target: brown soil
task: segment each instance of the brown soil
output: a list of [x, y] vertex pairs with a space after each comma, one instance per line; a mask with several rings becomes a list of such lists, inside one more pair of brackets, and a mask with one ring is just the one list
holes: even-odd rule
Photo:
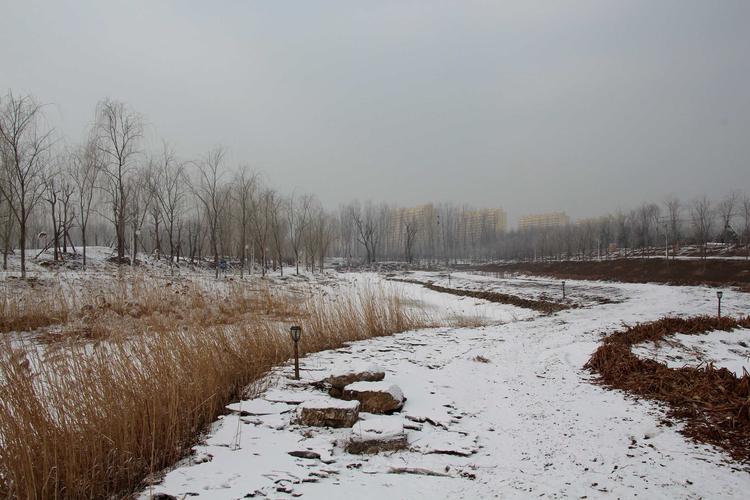
[[623, 390], [638, 396], [663, 402], [668, 405], [667, 418], [685, 422], [682, 433], [691, 438], [723, 448], [733, 457], [746, 465], [750, 465], [750, 377], [746, 372], [741, 378], [725, 368], [715, 369], [712, 365], [697, 367], [670, 368], [665, 364], [652, 360], [639, 358], [631, 352], [631, 346], [646, 341], [659, 341], [672, 334], [700, 334], [715, 330], [728, 330], [750, 327], [750, 316], [737, 319], [700, 316], [689, 318], [679, 318], [667, 317], [657, 321], [633, 326], [608, 336], [584, 367], [600, 375], [602, 384], [608, 387]]
[[542, 300], [537, 300], [527, 299], [513, 295], [495, 292], [466, 290], [460, 289], [449, 288], [436, 285], [430, 282], [426, 283], [414, 280], [391, 278], [391, 281], [403, 282], [422, 285], [426, 288], [437, 292], [446, 293], [458, 296], [465, 296], [478, 299], [486, 300], [490, 302], [513, 305], [518, 307], [536, 310], [547, 314], [551, 314], [563, 310], [577, 307], [576, 305]]
[[530, 274], [564, 279], [605, 280], [635, 283], [663, 283], [677, 285], [733, 286], [750, 293], [750, 261], [742, 260], [673, 260], [668, 262], [660, 259], [618, 259], [605, 261], [574, 261], [523, 263], [493, 264], [480, 267], [478, 270], [489, 272]]

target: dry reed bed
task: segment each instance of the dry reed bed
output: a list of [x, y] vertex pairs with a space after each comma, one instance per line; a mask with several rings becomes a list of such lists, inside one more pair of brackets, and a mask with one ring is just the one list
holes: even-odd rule
[[[173, 325], [174, 321], [205, 327], [238, 323], [249, 317], [263, 316], [276, 319], [294, 317], [297, 310], [293, 295], [282, 291], [276, 291], [265, 283], [230, 282], [218, 287], [206, 288], [188, 280], [174, 282], [157, 280], [140, 274], [109, 281], [98, 280], [75, 287], [58, 283], [11, 289], [5, 289], [0, 300], [0, 332], [24, 332], [40, 330], [42, 340], [60, 340], [72, 335], [93, 339], [107, 338], [111, 331], [127, 330], [126, 325], [133, 331], [152, 330], [161, 331]], [[278, 300], [278, 294], [284, 294], [284, 300]]]
[[698, 316], [687, 318], [666, 317], [657, 321], [636, 325], [609, 335], [591, 357], [585, 367], [599, 374], [604, 386], [624, 390], [635, 395], [667, 403], [668, 407], [667, 416], [685, 422], [682, 433], [698, 441], [716, 445], [726, 450], [732, 457], [746, 465], [750, 464], [750, 377], [746, 372], [741, 378], [725, 368], [717, 369], [713, 366], [670, 368], [665, 364], [649, 359], [642, 359], [631, 353], [631, 346], [646, 341], [658, 342], [675, 333], [690, 334], [701, 334], [715, 330], [729, 331], [738, 328], [750, 328], [750, 316], [739, 318]]
[[[144, 480], [184, 457], [228, 403], [239, 397], [273, 367], [292, 355], [285, 320], [289, 314], [305, 328], [301, 348], [304, 353], [339, 347], [346, 342], [391, 334], [431, 324], [424, 315], [405, 307], [396, 291], [361, 286], [344, 295], [325, 297], [319, 294], [300, 301], [282, 293], [232, 290], [223, 303], [217, 304], [190, 293], [185, 298], [193, 312], [187, 315], [184, 307], [155, 306], [161, 314], [132, 315], [124, 309], [127, 320], [110, 322], [106, 341], [80, 342], [71, 337], [39, 349], [37, 344], [25, 348], [6, 340], [0, 347], [0, 496], [20, 498], [88, 498], [121, 497], [144, 487]], [[159, 316], [146, 330], [133, 321]], [[160, 292], [148, 287], [141, 291], [151, 299], [160, 298]], [[105, 328], [108, 316], [102, 313], [97, 328]], [[231, 315], [243, 310], [241, 320], [232, 320]], [[240, 304], [228, 303], [234, 297]], [[114, 304], [104, 310], [121, 307]]]

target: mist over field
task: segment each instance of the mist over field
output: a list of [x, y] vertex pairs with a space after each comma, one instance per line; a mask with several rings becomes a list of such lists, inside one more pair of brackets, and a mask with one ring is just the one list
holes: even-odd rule
[[512, 220], [526, 213], [565, 211], [573, 217], [590, 217], [675, 195], [690, 199], [706, 194], [715, 200], [731, 188], [750, 185], [748, 126], [750, 113], [750, 41], [746, 28], [750, 7], [744, 2], [673, 1], [490, 2], [373, 2], [321, 1], [292, 4], [281, 2], [5, 2], [0, 19], [0, 89], [32, 94], [47, 107], [48, 120], [69, 143], [79, 142], [94, 119], [93, 106], [105, 97], [125, 102], [144, 116], [150, 149], [165, 138], [185, 158], [196, 158], [219, 143], [227, 148], [228, 167], [246, 164], [265, 173], [272, 185], [316, 193], [328, 209], [353, 199], [383, 201], [407, 206], [440, 201], [506, 208]]

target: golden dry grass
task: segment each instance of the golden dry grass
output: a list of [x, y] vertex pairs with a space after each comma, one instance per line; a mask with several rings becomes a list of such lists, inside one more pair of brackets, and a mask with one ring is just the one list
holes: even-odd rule
[[238, 398], [272, 368], [292, 356], [287, 331], [289, 320], [302, 324], [305, 333], [300, 346], [304, 353], [339, 347], [345, 342], [390, 334], [431, 324], [423, 314], [404, 306], [398, 293], [374, 287], [360, 287], [334, 297], [317, 294], [295, 295], [239, 285], [215, 294], [190, 285], [159, 285], [137, 279], [66, 301], [69, 318], [61, 341], [43, 344], [0, 342], [0, 496], [20, 498], [89, 498], [122, 497], [143, 487], [145, 478], [183, 458], [229, 402]]

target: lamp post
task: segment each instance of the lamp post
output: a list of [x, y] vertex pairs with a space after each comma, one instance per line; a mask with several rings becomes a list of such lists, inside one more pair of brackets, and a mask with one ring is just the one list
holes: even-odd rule
[[718, 301], [718, 308], [717, 310], [718, 314], [717, 314], [719, 322], [721, 319], [721, 301], [723, 294], [723, 292], [721, 291], [717, 291], [716, 293]]
[[299, 360], [298, 343], [301, 337], [302, 327], [294, 325], [290, 329], [290, 335], [292, 339], [294, 347], [295, 374], [295, 379], [299, 381]]
[[563, 279], [562, 284], [562, 297], [564, 301], [566, 297], [565, 286], [565, 282]]

